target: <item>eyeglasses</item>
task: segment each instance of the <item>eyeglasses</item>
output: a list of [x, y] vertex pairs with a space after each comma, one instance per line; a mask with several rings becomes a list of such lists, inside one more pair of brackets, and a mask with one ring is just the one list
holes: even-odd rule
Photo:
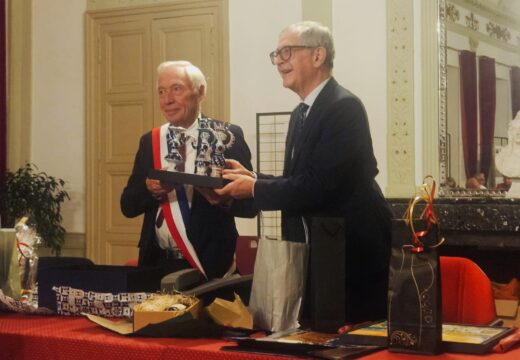
[[291, 45], [289, 46], [285, 46], [277, 50], [273, 51], [269, 54], [270, 59], [273, 65], [275, 65], [275, 61], [277, 56], [279, 56], [282, 61], [286, 61], [290, 59], [292, 55], [292, 50], [295, 49], [306, 49], [315, 48], [314, 46], [296, 45]]

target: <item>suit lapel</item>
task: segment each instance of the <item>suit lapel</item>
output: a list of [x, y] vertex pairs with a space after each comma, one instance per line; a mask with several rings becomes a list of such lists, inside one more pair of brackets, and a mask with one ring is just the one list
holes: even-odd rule
[[286, 140], [285, 154], [284, 161], [284, 168], [283, 175], [286, 176], [289, 174], [289, 169], [291, 168], [292, 158], [293, 147], [296, 140], [294, 137], [294, 130], [296, 119], [296, 107], [292, 113], [290, 119]]
[[[337, 81], [332, 77], [319, 94], [312, 106], [305, 120], [303, 128], [299, 139], [293, 139], [293, 131], [296, 116], [294, 109], [291, 116], [290, 127], [290, 133], [287, 134], [291, 136], [290, 141], [291, 148], [289, 148], [289, 162], [287, 162], [287, 147], [286, 150], [286, 157], [285, 162], [290, 165], [284, 168], [284, 176], [287, 169], [287, 174], [291, 174], [300, 157], [306, 142], [305, 141], [314, 130], [314, 129], [318, 124], [322, 111], [323, 106], [327, 104], [330, 98], [330, 94], [337, 85]], [[291, 152], [294, 144], [294, 153], [291, 160]]]

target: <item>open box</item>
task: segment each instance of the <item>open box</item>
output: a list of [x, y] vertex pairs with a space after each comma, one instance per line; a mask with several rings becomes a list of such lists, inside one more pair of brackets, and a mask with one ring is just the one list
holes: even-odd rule
[[182, 311], [138, 311], [134, 309], [134, 313], [133, 320], [127, 319], [120, 319], [114, 320], [91, 314], [84, 314], [88, 319], [108, 329], [123, 335], [130, 335], [150, 325], [165, 323], [175, 318], [180, 325], [184, 321], [194, 319], [198, 319], [201, 308], [201, 301], [197, 299], [191, 306]]
[[520, 327], [520, 321], [519, 300], [515, 299], [495, 299], [495, 303], [497, 315], [503, 322], [504, 326], [513, 326]]

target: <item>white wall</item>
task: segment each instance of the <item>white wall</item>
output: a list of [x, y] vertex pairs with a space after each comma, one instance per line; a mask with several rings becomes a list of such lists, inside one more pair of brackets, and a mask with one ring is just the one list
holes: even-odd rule
[[387, 149], [387, 98], [386, 31], [386, 0], [359, 1], [355, 0], [333, 0], [333, 22], [332, 29], [334, 37], [336, 50], [336, 58], [333, 73], [338, 82], [358, 96], [364, 104], [368, 115], [375, 154], [380, 172], [376, 179], [381, 188], [385, 189], [387, 185], [387, 161], [386, 157]]
[[[268, 54], [276, 48], [277, 41], [280, 30], [291, 23], [300, 21], [302, 12], [300, 0], [230, 0], [229, 4], [230, 40], [230, 110], [231, 122], [240, 126], [244, 131], [246, 141], [251, 148], [253, 165], [256, 169], [256, 113], [262, 112], [291, 111], [298, 102], [298, 97], [289, 90], [283, 88], [281, 80], [275, 66], [271, 64]], [[256, 219], [236, 219], [239, 234], [247, 235], [256, 234]], [[254, 14], [254, 16], [245, 15], [243, 14]]]
[[[88, 1], [55, 0], [51, 1], [36, 0], [34, 4], [33, 53], [33, 78], [32, 161], [44, 171], [67, 180], [71, 201], [66, 203], [63, 210], [65, 228], [70, 232], [85, 232], [85, 143], [84, 66], [84, 14]], [[276, 47], [279, 31], [288, 24], [302, 20], [302, 0], [229, 0], [230, 48], [230, 121], [241, 126], [253, 153], [253, 164], [256, 164], [256, 112], [291, 111], [298, 102], [297, 96], [283, 87], [276, 69], [269, 61], [268, 53]], [[382, 188], [386, 187], [386, 14], [386, 1], [332, 0], [333, 30], [337, 50], [334, 75], [341, 84], [359, 96], [366, 106], [371, 129], [375, 152], [380, 171], [377, 180]], [[256, 232], [256, 220], [238, 220], [239, 233], [251, 234]]]
[[34, 0], [33, 5], [33, 60], [32, 106], [31, 161], [37, 165], [40, 170], [67, 181], [66, 188], [72, 200], [65, 202], [62, 210], [64, 226], [68, 232], [85, 232], [85, 151], [84, 56], [84, 22], [83, 18], [86, 7], [86, 1], [55, 0], [49, 1]]

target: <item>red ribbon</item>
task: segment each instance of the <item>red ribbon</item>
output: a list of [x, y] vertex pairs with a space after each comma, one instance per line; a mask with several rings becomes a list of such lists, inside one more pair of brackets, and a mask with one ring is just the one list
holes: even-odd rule
[[[405, 215], [405, 220], [407, 220], [412, 230], [412, 234], [413, 246], [411, 251], [415, 253], [423, 252], [425, 249], [424, 243], [420, 239], [428, 234], [431, 228], [432, 224], [438, 224], [438, 218], [433, 206], [436, 184], [431, 176], [427, 176], [424, 180], [420, 190], [420, 194], [411, 200]], [[425, 208], [419, 218], [426, 221], [426, 230], [415, 231], [413, 224], [413, 211], [416, 204], [421, 201], [425, 201]], [[431, 187], [426, 182], [427, 178], [431, 178]], [[433, 247], [440, 245], [444, 239], [442, 239], [439, 244], [433, 245]]]
[[[18, 241], [18, 238], [16, 241], [16, 245], [19, 252], [24, 258], [28, 259], [28, 257], [24, 254], [22, 250], [22, 246], [24, 246], [29, 248], [30, 246], [27, 244], [23, 242]], [[22, 259], [19, 259], [19, 266], [20, 264], [20, 260]]]

